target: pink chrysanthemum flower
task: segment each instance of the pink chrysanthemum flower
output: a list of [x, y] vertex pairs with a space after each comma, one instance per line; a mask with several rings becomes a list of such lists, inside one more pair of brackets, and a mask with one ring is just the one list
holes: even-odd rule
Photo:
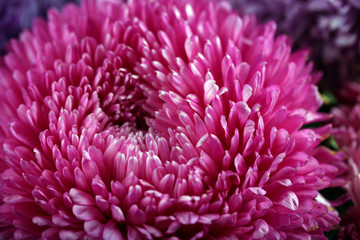
[[335, 126], [334, 132], [334, 136], [339, 146], [347, 155], [347, 159], [348, 171], [346, 175], [347, 182], [345, 188], [354, 205], [348, 209], [342, 219], [343, 229], [342, 227], [340, 237], [343, 239], [360, 239], [360, 218], [359, 220], [360, 212], [360, 84], [354, 82], [347, 85], [341, 92], [343, 103], [340, 107], [334, 108], [332, 111], [334, 117], [333, 121]]
[[322, 147], [316, 147], [329, 131], [329, 126], [313, 130], [301, 129], [305, 124], [328, 118], [316, 112], [321, 103], [316, 86], [319, 76], [311, 73], [312, 65], [306, 63], [307, 51], [301, 51], [291, 54], [289, 40], [283, 36], [274, 38], [275, 24], [258, 25], [253, 17], [240, 17], [230, 9], [229, 4], [202, 0], [136, 0], [125, 3], [113, 0], [97, 1], [85, 1], [80, 8], [74, 5], [67, 5], [60, 14], [55, 9], [48, 13], [49, 23], [39, 20], [33, 27], [32, 32], [24, 31], [19, 41], [13, 40], [0, 70], [1, 88], [0, 107], [1, 179], [0, 218], [2, 230], [0, 238], [93, 239], [286, 239], [324, 238], [323, 232], [339, 222], [337, 213], [316, 199], [319, 190], [329, 186], [339, 171], [333, 163], [339, 156]]

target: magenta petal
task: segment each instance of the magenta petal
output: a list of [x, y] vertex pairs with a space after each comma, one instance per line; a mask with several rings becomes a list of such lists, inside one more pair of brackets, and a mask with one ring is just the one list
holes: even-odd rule
[[124, 222], [125, 221], [125, 217], [122, 210], [118, 206], [112, 205], [111, 204], [111, 208], [112, 216], [113, 218], [120, 223]]
[[192, 212], [176, 212], [175, 215], [177, 219], [181, 224], [188, 225], [194, 224], [199, 220], [199, 216], [196, 214]]
[[41, 226], [45, 226], [51, 223], [51, 219], [46, 217], [40, 216], [36, 216], [32, 218], [33, 223], [35, 223], [37, 225]]
[[166, 174], [161, 180], [159, 184], [159, 190], [162, 192], [166, 192], [171, 193], [173, 188], [175, 178], [173, 174]]
[[33, 136], [37, 134], [34, 134], [29, 128], [25, 126], [20, 123], [16, 122], [12, 122], [10, 125], [10, 130], [16, 139], [17, 139], [25, 144], [30, 147], [34, 147], [34, 142], [36, 142]]
[[60, 239], [64, 239], [75, 240], [83, 237], [84, 236], [84, 232], [80, 231], [68, 230], [63, 230], [59, 232], [59, 235]]
[[269, 231], [270, 230], [268, 224], [263, 220], [259, 219], [253, 224], [255, 224], [255, 228], [252, 236], [254, 240], [255, 239], [262, 239]]
[[134, 224], [139, 225], [146, 222], [146, 217], [144, 212], [140, 209], [139, 209], [137, 205], [132, 205], [129, 210], [127, 216], [128, 221]]
[[105, 240], [120, 240], [124, 239], [121, 233], [117, 227], [116, 229], [116, 224], [112, 221], [110, 221], [105, 225], [102, 237]]
[[74, 215], [78, 218], [82, 220], [89, 220], [102, 219], [104, 218], [102, 214], [99, 210], [98, 208], [90, 206], [74, 205], [73, 210]]
[[144, 225], [145, 228], [147, 232], [153, 236], [158, 238], [163, 237], [163, 233], [162, 233], [157, 229], [149, 225]]
[[72, 188], [70, 191], [70, 196], [74, 204], [83, 205], [95, 205], [95, 202], [94, 197], [82, 191], [75, 188]]
[[92, 237], [101, 237], [104, 229], [104, 225], [102, 224], [97, 220], [88, 220], [90, 221], [85, 221], [84, 225], [84, 229], [86, 233]]
[[287, 208], [292, 210], [296, 210], [299, 206], [299, 202], [298, 198], [294, 192], [288, 192], [285, 196], [279, 203], [281, 205]]

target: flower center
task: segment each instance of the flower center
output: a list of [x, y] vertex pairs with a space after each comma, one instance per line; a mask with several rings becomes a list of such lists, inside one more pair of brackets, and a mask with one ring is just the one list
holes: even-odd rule
[[148, 128], [146, 121], [146, 117], [151, 117], [152, 114], [145, 110], [147, 96], [143, 93], [145, 92], [139, 76], [134, 74], [129, 71], [127, 66], [123, 66], [122, 62], [119, 57], [109, 61], [107, 59], [104, 63], [98, 70], [94, 80], [97, 87], [96, 87], [100, 102], [100, 107], [107, 116], [107, 124], [112, 126], [116, 125], [121, 126], [126, 123], [131, 126], [137, 129], [146, 131]]

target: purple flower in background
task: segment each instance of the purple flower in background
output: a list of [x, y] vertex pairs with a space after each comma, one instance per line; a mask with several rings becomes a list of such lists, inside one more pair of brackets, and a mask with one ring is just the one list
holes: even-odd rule
[[26, 28], [30, 28], [32, 23], [33, 19], [38, 16], [45, 17], [47, 9], [51, 7], [59, 8], [63, 5], [68, 2], [75, 2], [79, 3], [81, 0], [0, 0], [0, 54], [4, 54], [6, 51], [6, 47], [7, 43], [10, 38], [17, 37], [20, 32], [21, 31]]
[[342, 218], [342, 228], [340, 232], [340, 237], [343, 239], [358, 239], [360, 235], [360, 222], [359, 218], [360, 214], [360, 84], [356, 83], [347, 84], [347, 87], [341, 90], [342, 102], [340, 106], [333, 109], [332, 112], [334, 116], [333, 121], [335, 129], [333, 134], [341, 150], [347, 154], [347, 163], [349, 167], [346, 176], [346, 183], [345, 188], [354, 204], [352, 207], [350, 207]]
[[343, 182], [335, 178], [341, 173], [341, 153], [335, 153], [318, 144], [329, 135], [330, 125], [312, 129], [302, 128], [307, 124], [327, 120], [329, 115], [317, 112], [322, 103], [316, 85], [321, 75], [312, 71], [312, 64], [307, 62], [308, 52], [303, 50], [292, 53], [289, 39], [285, 36], [275, 37], [276, 25], [272, 22], [260, 26], [252, 16], [239, 17], [226, 2], [199, 0], [135, 0], [126, 2], [110, 0], [83, 1], [81, 7], [69, 4], [61, 11], [49, 10], [48, 21], [37, 20], [32, 29], [22, 32], [19, 40], [11, 40], [8, 53], [0, 62], [0, 192], [0, 238], [93, 239], [325, 239], [323, 232], [330, 230], [339, 223], [338, 213], [319, 200], [318, 191]]
[[356, 0], [275, 0], [270, 1], [266, 0], [231, 0], [231, 2], [238, 11], [242, 14], [253, 13], [263, 21], [274, 20], [278, 25], [278, 32], [288, 34], [293, 38], [295, 47], [312, 47], [314, 61], [318, 68], [324, 71], [324, 78], [321, 86], [328, 88], [333, 88], [345, 81], [352, 80], [360, 80], [360, 1]]

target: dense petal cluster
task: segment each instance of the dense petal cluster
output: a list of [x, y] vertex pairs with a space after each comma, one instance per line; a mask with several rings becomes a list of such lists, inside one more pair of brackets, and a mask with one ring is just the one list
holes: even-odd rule
[[360, 2], [356, 0], [335, 0], [331, 1], [325, 0], [275, 0], [271, 1], [263, 0], [231, 0], [232, 4], [243, 14], [248, 13], [254, 14], [264, 21], [275, 20], [278, 25], [278, 32], [289, 34], [294, 40], [294, 45], [298, 47], [311, 46], [317, 67], [323, 69], [325, 74], [324, 83], [324, 87], [329, 88], [338, 86], [343, 81], [360, 79]]
[[75, 2], [79, 3], [81, 0], [1, 0], [0, 3], [0, 54], [4, 54], [6, 51], [6, 44], [9, 39], [15, 37], [25, 28], [30, 28], [33, 18], [37, 16], [46, 16], [46, 10], [51, 7], [55, 7], [59, 8], [66, 3], [71, 2]]
[[344, 226], [341, 232], [341, 237], [344, 239], [360, 239], [360, 221], [358, 217], [360, 214], [360, 85], [356, 83], [347, 84], [347, 88], [342, 89], [342, 105], [332, 110], [334, 117], [333, 121], [335, 126], [334, 130], [334, 136], [339, 146], [347, 155], [347, 165], [350, 166], [346, 175], [347, 181], [345, 188], [354, 204], [342, 218], [342, 224]]
[[81, 7], [67, 5], [61, 12], [50, 10], [47, 21], [37, 20], [32, 29], [21, 34], [19, 41], [13, 40], [0, 68], [0, 139], [0, 204], [1, 238], [78, 239], [168, 239], [307, 239], [311, 237], [325, 238], [322, 233], [340, 222], [336, 212], [316, 199], [319, 190], [329, 186], [339, 171], [334, 162], [339, 156], [318, 145], [329, 133], [329, 126], [313, 129], [303, 129], [305, 124], [326, 119], [326, 115], [317, 113], [321, 100], [315, 85], [320, 75], [312, 72], [312, 65], [306, 63], [307, 51], [292, 52], [288, 37], [274, 37], [277, 28], [273, 22], [259, 26], [253, 17], [245, 16], [241, 18], [233, 11], [228, 3], [202, 0], [136, 0], [125, 3], [109, 0], [83, 2]]

